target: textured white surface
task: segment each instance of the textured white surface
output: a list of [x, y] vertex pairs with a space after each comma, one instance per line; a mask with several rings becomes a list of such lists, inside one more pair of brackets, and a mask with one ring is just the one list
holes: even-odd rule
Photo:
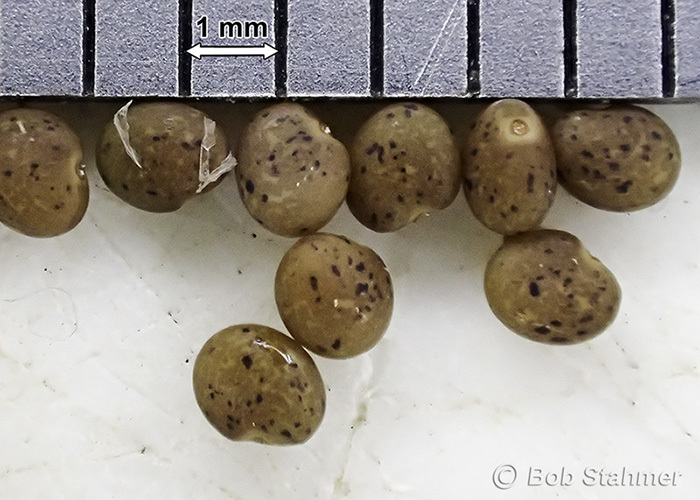
[[370, 96], [369, 68], [370, 24], [369, 0], [346, 0], [342, 2], [326, 0], [288, 0], [287, 67], [287, 91], [289, 96], [342, 96], [346, 97], [361, 96]]
[[481, 96], [534, 97], [564, 97], [564, 55], [563, 9], [561, 0], [482, 0], [480, 4], [480, 53]]
[[662, 41], [660, 0], [637, 0], [633, 3], [626, 0], [577, 0], [577, 21], [578, 97], [588, 97], [649, 98], [662, 96], [662, 76], [661, 67]]
[[[393, 234], [375, 234], [359, 225], [344, 207], [327, 228], [372, 246], [385, 260], [394, 278], [396, 297], [395, 317], [384, 339], [370, 353], [344, 362], [316, 358], [328, 389], [328, 410], [321, 428], [306, 445], [284, 448], [228, 442], [209, 426], [196, 405], [191, 386], [192, 364], [200, 346], [216, 331], [234, 323], [257, 322], [283, 329], [272, 299], [276, 266], [292, 240], [272, 236], [253, 222], [240, 203], [233, 178], [172, 214], [150, 214], [131, 208], [106, 191], [91, 161], [87, 165], [93, 193], [85, 220], [69, 234], [50, 240], [29, 239], [0, 226], [0, 498], [5, 499], [359, 499], [692, 499], [700, 487], [700, 380], [698, 368], [700, 357], [700, 199], [700, 105], [652, 106], [678, 133], [685, 161], [677, 188], [660, 205], [632, 214], [607, 213], [582, 205], [561, 190], [545, 225], [574, 232], [617, 276], [624, 291], [618, 320], [601, 337], [580, 346], [547, 346], [529, 342], [507, 331], [489, 311], [482, 291], [482, 269], [500, 240], [472, 218], [462, 194], [450, 208]], [[124, 102], [41, 106], [75, 123], [91, 157], [95, 134]], [[583, 486], [584, 468], [677, 474], [675, 487]], [[349, 137], [357, 122], [377, 109], [377, 104], [345, 103], [313, 106], [343, 140]], [[208, 104], [200, 106], [235, 136], [242, 120], [256, 107]], [[527, 486], [528, 467], [572, 473], [572, 486]], [[441, 110], [460, 135], [477, 106], [440, 103]], [[513, 489], [501, 492], [492, 482], [494, 469], [508, 463], [519, 471]]]

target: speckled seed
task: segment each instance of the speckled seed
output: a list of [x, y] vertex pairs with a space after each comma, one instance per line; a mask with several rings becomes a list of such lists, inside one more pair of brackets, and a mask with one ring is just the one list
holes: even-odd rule
[[549, 344], [573, 344], [593, 338], [609, 326], [617, 314], [621, 297], [621, 290], [613, 274], [597, 259], [590, 254], [576, 237], [566, 232], [553, 230], [537, 230], [506, 237], [502, 246], [489, 261], [485, 275], [485, 290], [489, 305], [500, 321], [513, 331], [529, 339]]
[[345, 146], [332, 136], [329, 129], [315, 116], [301, 105], [292, 103], [281, 103], [264, 109], [257, 114], [243, 132], [238, 147], [239, 162], [236, 168], [236, 176], [241, 197], [249, 213], [262, 225], [275, 234], [290, 237], [295, 237], [313, 233], [320, 229], [330, 221], [344, 201], [347, 192], [350, 172], [349, 157]]
[[[152, 212], [170, 212], [178, 209], [189, 199], [195, 196], [200, 185], [200, 158], [205, 130], [205, 114], [185, 104], [172, 102], [151, 102], [133, 105], [128, 110], [127, 119], [129, 126], [129, 143], [140, 157], [141, 169], [127, 153], [114, 123], [110, 121], [107, 125], [97, 147], [96, 155], [97, 167], [107, 187], [121, 199], [138, 208]], [[229, 154], [227, 139], [221, 127], [215, 127], [215, 144], [209, 151], [209, 162], [211, 171], [218, 167]], [[209, 184], [203, 191], [211, 189], [220, 182], [221, 178]]]
[[464, 153], [465, 195], [474, 215], [488, 228], [502, 234], [511, 234], [535, 228], [542, 222], [554, 199], [557, 185], [555, 155], [547, 130], [539, 117], [531, 107], [519, 100], [505, 99], [491, 104], [480, 116], [468, 134]]
[[87, 208], [89, 196], [89, 187], [83, 168], [83, 151], [79, 138], [64, 121], [50, 113], [35, 109], [21, 108], [0, 113], [0, 221], [9, 227], [28, 236], [39, 237], [53, 237], [71, 230], [82, 220]]
[[324, 384], [320, 374], [312, 359], [296, 341], [278, 331], [268, 327], [254, 324], [243, 324], [224, 329], [213, 336], [205, 343], [197, 357], [193, 373], [193, 384], [197, 402], [207, 419], [221, 434], [234, 441], [253, 441], [266, 444], [285, 445], [306, 442], [321, 424], [326, 405]]
[[635, 106], [624, 105], [598, 110], [576, 110], [563, 115], [554, 125], [552, 131], [561, 183], [572, 195], [584, 202], [597, 208], [614, 211], [629, 211], [641, 209], [655, 204], [666, 196], [675, 184], [680, 172], [681, 156], [679, 145], [671, 129], [658, 117], [649, 111]]
[[320, 233], [302, 238], [287, 251], [278, 268], [275, 281], [275, 298], [282, 320], [293, 337], [313, 352], [330, 358], [348, 358], [367, 351], [377, 344], [389, 325], [393, 308], [393, 289], [389, 273], [380, 257], [372, 250], [342, 236]]
[[424, 105], [412, 103], [397, 103], [383, 109], [371, 117], [361, 128], [354, 139], [351, 151], [352, 174], [347, 200], [350, 210], [363, 225], [377, 232], [389, 232], [398, 230], [424, 214], [441, 210], [449, 206], [456, 198], [461, 181], [459, 154], [451, 131], [441, 116]]

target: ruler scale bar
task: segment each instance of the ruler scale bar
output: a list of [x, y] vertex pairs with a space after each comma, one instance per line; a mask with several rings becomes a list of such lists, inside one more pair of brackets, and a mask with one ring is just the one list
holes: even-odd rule
[[563, 7], [561, 0], [481, 0], [480, 11], [480, 65], [481, 95], [485, 97], [564, 97], [564, 58]]
[[289, 0], [288, 8], [287, 61], [287, 93], [291, 96], [370, 96], [370, 9], [369, 0], [346, 0], [342, 2], [331, 0]]
[[[190, 29], [193, 44], [200, 43], [204, 46], [262, 46], [266, 43], [274, 46], [276, 37], [275, 24], [275, 0], [251, 2], [247, 0], [193, 0], [192, 25]], [[273, 97], [276, 93], [275, 59], [259, 57], [204, 57], [192, 61], [192, 95], [199, 97], [224, 97], [228, 96], [251, 97]]]
[[696, 0], [676, 0], [675, 19], [675, 41], [676, 91], [675, 95], [684, 98], [700, 98], [700, 2]]
[[[195, 97], [269, 98], [276, 97], [460, 97], [700, 99], [700, 0], [441, 0], [151, 0], [145, 4], [129, 0], [0, 0], [0, 96]], [[278, 52], [271, 57], [205, 50], [198, 60], [187, 52], [198, 43], [205, 47], [274, 47]]]
[[179, 6], [177, 0], [151, 0], [148, 4], [148, 8], [136, 9], [127, 2], [115, 2], [111, 0], [96, 0], [95, 9], [95, 96], [130, 96], [134, 95], [157, 96], [177, 96], [179, 92], [178, 78], [179, 46]]
[[438, 0], [431, 2], [414, 2], [409, 9], [403, 0], [384, 0], [384, 93], [389, 96], [464, 96], [467, 91], [467, 0]]
[[24, 1], [2, 2], [0, 23], [0, 95], [55, 95], [78, 96], [83, 95], [83, 3], [70, 0], [54, 0], [49, 6], [45, 0], [22, 0]]
[[635, 98], [662, 98], [662, 40], [660, 0], [584, 0], [577, 0], [578, 97], [601, 98], [617, 96]]

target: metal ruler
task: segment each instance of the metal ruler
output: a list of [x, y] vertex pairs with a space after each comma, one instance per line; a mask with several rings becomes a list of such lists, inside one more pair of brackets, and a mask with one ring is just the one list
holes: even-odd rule
[[[279, 97], [480, 97], [687, 99], [700, 99], [700, 0], [177, 0], [0, 0], [0, 96], [156, 96], [260, 98]], [[274, 55], [265, 54], [266, 44], [274, 48]]]

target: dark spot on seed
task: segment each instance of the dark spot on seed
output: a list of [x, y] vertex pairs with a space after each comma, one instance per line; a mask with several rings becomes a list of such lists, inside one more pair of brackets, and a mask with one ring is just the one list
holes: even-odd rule
[[252, 330], [248, 327], [246, 327], [242, 329], [242, 332], [247, 333], [248, 333]]
[[671, 152], [669, 152], [668, 155], [668, 159], [671, 160], [674, 158], [674, 154]]
[[258, 393], [256, 397], [256, 401], [259, 405], [263, 400], [263, 398], [262, 394]]
[[66, 192], [70, 193], [72, 190], [72, 186], [68, 185], [66, 187]]
[[341, 339], [337, 338], [332, 345], [332, 347], [334, 350], [338, 350], [341, 346]]
[[298, 368], [298, 364], [294, 362], [289, 364], [290, 367], [295, 369]]
[[619, 146], [619, 149], [624, 152], [629, 152], [631, 148], [630, 149], [630, 145], [626, 144], [623, 144]]
[[255, 189], [255, 185], [254, 184], [251, 180], [247, 180], [245, 184], [245, 188], [247, 192], [251, 194], [254, 193]]
[[290, 438], [292, 437], [291, 432], [285, 429], [280, 432], [280, 436], [281, 435], [285, 437]]
[[540, 292], [539, 287], [536, 282], [531, 282], [529, 286], [529, 289], [531, 296], [536, 297], [540, 295]]
[[490, 195], [489, 198], [489, 203], [493, 203], [495, 202], [495, 198], [494, 195]]
[[367, 283], [358, 283], [356, 287], [355, 294], [357, 296], [359, 296], [363, 294], [367, 294], [369, 290], [369, 284]]
[[551, 325], [557, 327], [561, 327], [562, 325], [562, 323], [558, 320], [554, 320], [550, 322]]
[[470, 179], [466, 179], [465, 182], [466, 189], [470, 191], [473, 190], [473, 184], [471, 180]]
[[626, 124], [630, 123], [632, 121], [632, 117], [630, 116], [624, 116], [623, 118], [623, 122]]
[[594, 158], [594, 155], [589, 151], [585, 150], [581, 152], [581, 155], [587, 158]]
[[650, 161], [650, 156], [646, 153], [641, 156], [642, 160], [647, 162]]
[[310, 278], [310, 282], [311, 288], [315, 291], [319, 290], [318, 289], [318, 281], [316, 277], [312, 276]]
[[581, 323], [586, 323], [592, 321], [594, 318], [592, 314], [589, 314], [584, 316], [578, 321]]
[[579, 336], [587, 335], [585, 334], [589, 333], [585, 330], [580, 330], [575, 333]]
[[571, 284], [573, 280], [569, 277], [567, 277], [563, 282], [563, 286], [565, 287]]
[[545, 255], [546, 254], [550, 254], [554, 253], [552, 249], [550, 248], [548, 248], [544, 250]]
[[510, 207], [510, 211], [514, 213], [516, 213], [518, 211], [518, 207], [514, 205], [511, 205]]
[[628, 193], [629, 189], [629, 188], [633, 183], [633, 181], [629, 180], [617, 186], [616, 187], [616, 191], [619, 193], [623, 194]]
[[355, 266], [356, 271], [360, 272], [364, 272], [365, 268], [365, 266], [363, 262], [361, 262]]
[[339, 268], [335, 265], [332, 265], [331, 268], [332, 272], [337, 276], [340, 276], [340, 272]]
[[661, 134], [660, 134], [656, 131], [652, 131], [651, 135], [653, 139], [657, 140], [661, 140], [662, 138]]
[[549, 327], [545, 325], [546, 326], [541, 326], [534, 329], [535, 332], [540, 334], [545, 335], [550, 333], [550, 329]]
[[253, 363], [253, 362], [250, 356], [246, 355], [241, 360], [244, 365], [246, 369], [250, 369]]
[[210, 394], [210, 398], [213, 399], [215, 399], [215, 395], [214, 392], [211, 392]]
[[376, 227], [378, 222], [378, 218], [376, 213], [372, 213], [370, 219], [372, 225]]
[[477, 156], [479, 152], [479, 150], [480, 149], [476, 148], [472, 150], [471, 153], [472, 156]]
[[605, 175], [600, 172], [600, 170], [596, 169], [594, 171], [594, 178], [597, 179], [603, 180], [607, 178]]
[[527, 192], [531, 194], [534, 190], [534, 184], [535, 178], [533, 174], [532, 173], [528, 173], [527, 182]]
[[582, 166], [582, 171], [585, 175], [589, 175], [590, 174], [590, 170], [586, 165]]
[[233, 405], [231, 400], [228, 400], [227, 403], [227, 404], [230, 409]]
[[147, 190], [146, 193], [151, 196], [157, 196], [157, 192], [151, 190]]
[[570, 137], [570, 138], [572, 141], [576, 141], [578, 138], [576, 134], [572, 134]]
[[196, 146], [187, 142], [184, 142], [184, 140], [181, 144], [182, 147], [187, 150], [192, 150], [196, 149]]
[[12, 171], [8, 170], [7, 170], [3, 172], [6, 177], [11, 177], [12, 175]]
[[268, 200], [268, 196], [267, 194], [263, 194], [261, 198], [263, 203], [266, 203]]
[[620, 166], [618, 162], [609, 162], [608, 165], [609, 168], [614, 171], [618, 171], [620, 168]]
[[567, 343], [570, 341], [566, 338], [562, 337], [553, 337], [549, 339], [551, 342], [560, 343]]

